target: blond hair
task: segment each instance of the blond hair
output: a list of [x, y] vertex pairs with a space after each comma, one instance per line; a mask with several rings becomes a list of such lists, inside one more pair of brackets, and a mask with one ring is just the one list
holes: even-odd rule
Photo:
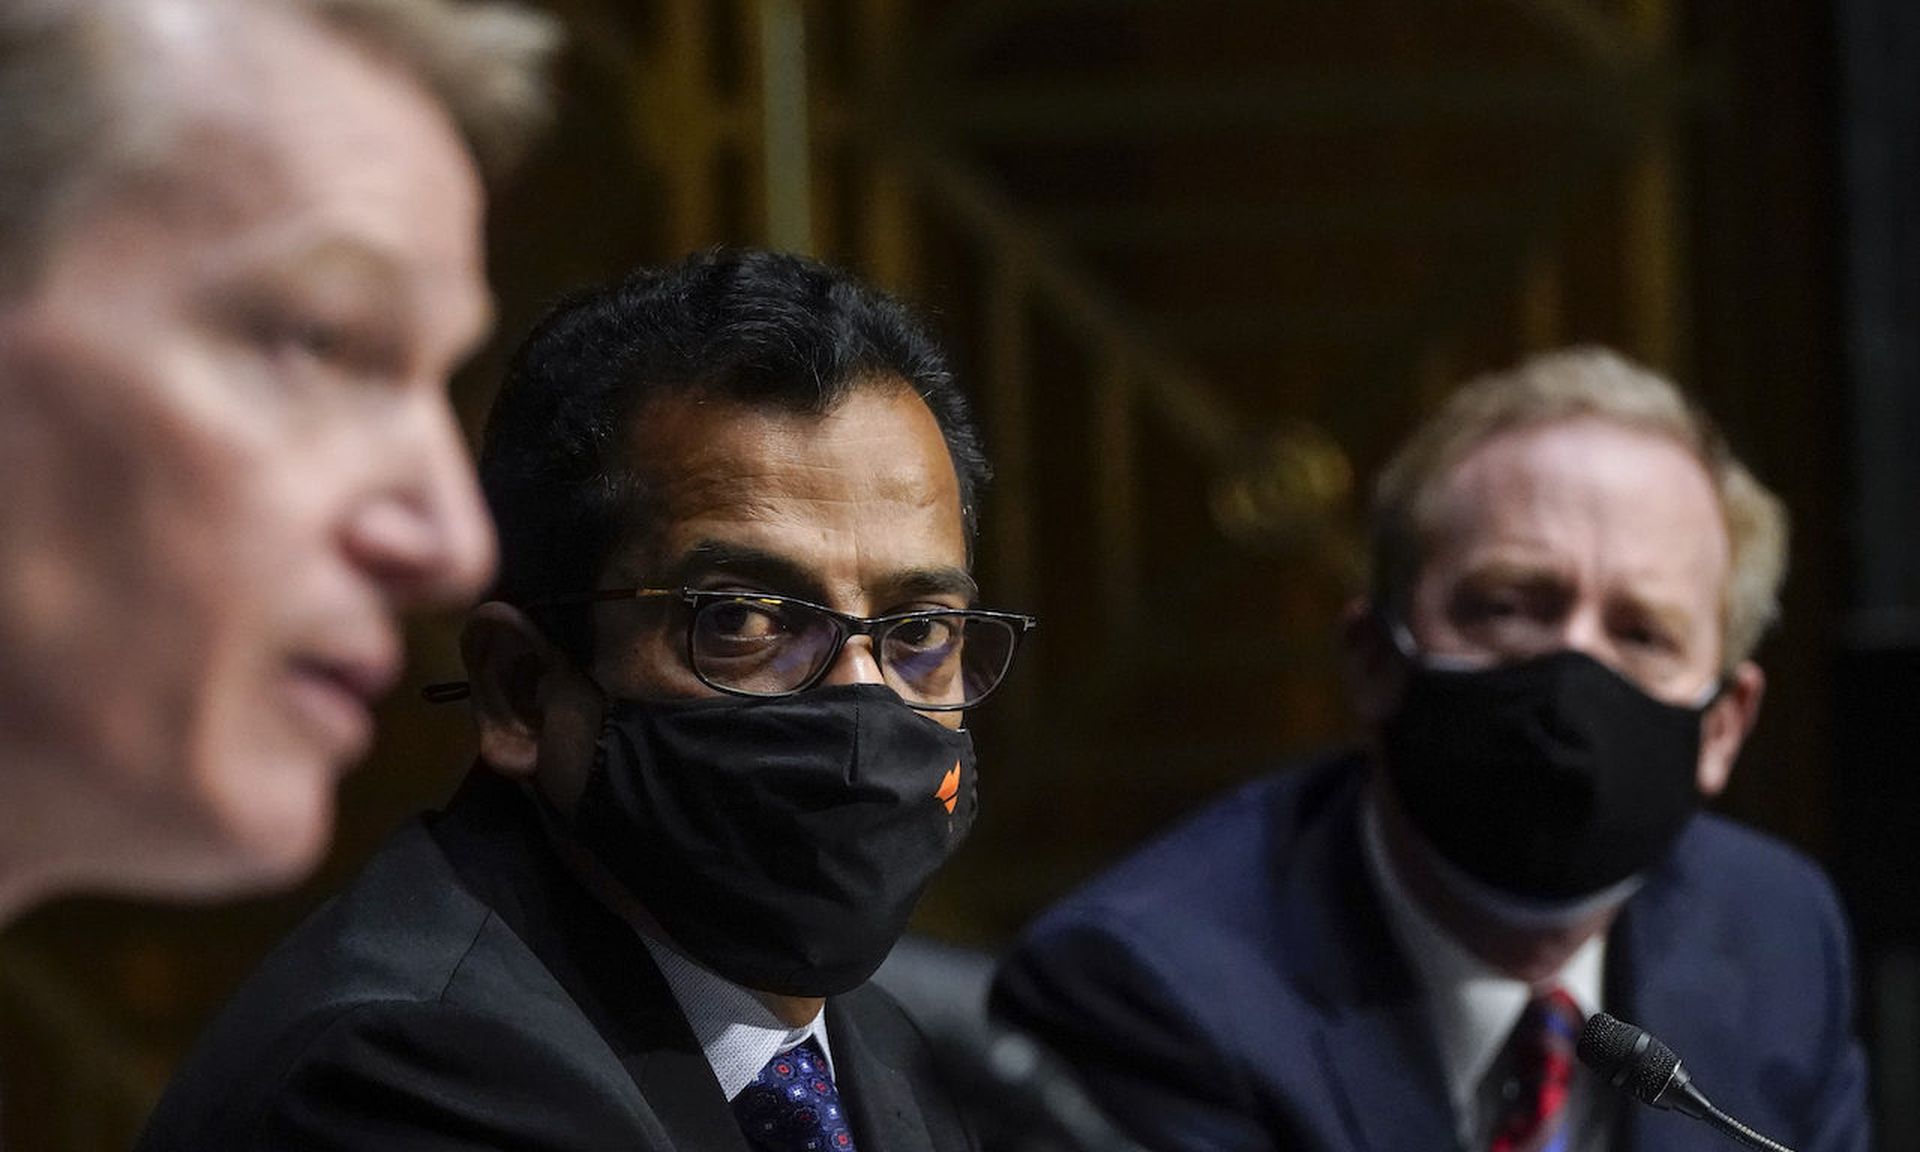
[[[145, 48], [143, 19], [153, 16], [151, 0], [0, 0], [0, 290], [21, 283], [55, 230], [54, 219], [90, 182], [113, 179], [108, 170], [132, 145], [144, 97], [124, 79]], [[465, 4], [451, 0], [191, 0], [204, 9], [223, 2], [235, 13], [289, 13], [317, 24], [411, 75], [447, 111], [484, 174], [496, 180], [518, 162], [550, 115], [547, 73], [562, 36], [555, 18], [504, 0]]]
[[515, 168], [550, 115], [547, 69], [562, 37], [555, 18], [503, 0], [460, 4], [445, 0], [293, 0], [328, 25], [416, 76], [451, 114], [484, 173], [495, 179]]
[[1518, 429], [1591, 417], [1667, 437], [1689, 451], [1701, 464], [1716, 491], [1730, 548], [1730, 567], [1722, 598], [1723, 667], [1730, 668], [1749, 657], [1779, 613], [1778, 598], [1786, 567], [1788, 520], [1784, 506], [1735, 456], [1710, 418], [1671, 382], [1608, 349], [1588, 347], [1551, 352], [1530, 358], [1511, 370], [1477, 378], [1459, 389], [1399, 450], [1379, 476], [1374, 490], [1370, 593], [1375, 605], [1403, 612], [1428, 550], [1433, 501], [1452, 470], [1477, 448], [1494, 437]]

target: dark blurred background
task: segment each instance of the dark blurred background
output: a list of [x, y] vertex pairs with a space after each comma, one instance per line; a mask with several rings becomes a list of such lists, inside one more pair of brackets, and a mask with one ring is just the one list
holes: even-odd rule
[[[1048, 900], [1205, 798], [1286, 756], [1351, 736], [1338, 685], [1333, 620], [1360, 578], [1359, 528], [1367, 478], [1432, 402], [1465, 377], [1548, 346], [1602, 341], [1670, 373], [1699, 394], [1795, 518], [1784, 625], [1761, 651], [1772, 681], [1761, 725], [1723, 807], [1822, 858], [1841, 881], [1862, 946], [1862, 1026], [1876, 1057], [1884, 1149], [1920, 1150], [1920, 374], [1920, 4], [1889, 0], [545, 0], [574, 26], [559, 132], [493, 212], [493, 274], [505, 317], [496, 348], [459, 383], [461, 409], [477, 432], [506, 351], [557, 293], [720, 241], [798, 248], [855, 267], [927, 308], [956, 351], [984, 416], [1000, 477], [986, 508], [981, 563], [988, 602], [1044, 618], [1010, 689], [977, 715], [986, 818], [921, 910], [923, 932], [993, 950]], [[411, 683], [386, 707], [380, 750], [343, 793], [336, 850], [320, 877], [293, 894], [210, 910], [84, 901], [43, 909], [0, 939], [5, 1136], [18, 1149], [125, 1149], [182, 1048], [273, 941], [345, 879], [407, 813], [445, 798], [473, 752], [465, 713], [418, 702], [418, 683], [458, 674], [452, 618], [416, 628]]]

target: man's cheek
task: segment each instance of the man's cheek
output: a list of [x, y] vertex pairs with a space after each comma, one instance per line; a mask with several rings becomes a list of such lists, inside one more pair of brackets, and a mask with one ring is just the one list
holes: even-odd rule
[[716, 691], [705, 685], [691, 665], [688, 654], [685, 621], [674, 612], [670, 618], [638, 632], [630, 631], [614, 641], [616, 646], [608, 652], [614, 659], [600, 661], [602, 686], [615, 696], [630, 696], [645, 699], [678, 699], [712, 695]]

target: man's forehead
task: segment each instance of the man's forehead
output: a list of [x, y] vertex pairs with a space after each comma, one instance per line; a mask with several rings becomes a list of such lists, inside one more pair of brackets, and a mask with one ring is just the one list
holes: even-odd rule
[[929, 484], [958, 491], [958, 480], [936, 419], [923, 400], [903, 386], [858, 385], [820, 411], [773, 402], [752, 402], [698, 390], [671, 392], [649, 399], [627, 417], [625, 439], [631, 468], [650, 491], [674, 491], [684, 499], [754, 500], [778, 487], [815, 479], [824, 488], [836, 481], [854, 482], [903, 499], [919, 498]]
[[220, 0], [124, 0], [108, 8], [115, 25], [115, 41], [125, 74], [118, 78], [127, 104], [117, 112], [146, 121], [146, 128], [166, 120], [227, 121], [246, 117], [287, 80], [285, 64], [310, 52], [340, 50], [345, 43], [306, 13], [289, 4], [262, 4]]
[[1456, 575], [1562, 571], [1573, 575], [1596, 563], [1618, 580], [1654, 587], [1698, 584], [1703, 577], [1718, 587], [1729, 564], [1730, 544], [1717, 493], [1704, 467], [1686, 446], [1657, 432], [1596, 420], [1539, 425], [1489, 437], [1460, 460], [1435, 487], [1423, 511], [1427, 557], [1457, 567]]
[[1491, 434], [1465, 449], [1424, 492], [1423, 519], [1436, 526], [1448, 516], [1475, 519], [1524, 506], [1555, 502], [1595, 509], [1700, 519], [1704, 526], [1722, 521], [1720, 498], [1706, 467], [1689, 446], [1663, 432], [1598, 417], [1585, 416], [1520, 426]]
[[399, 321], [432, 321], [452, 360], [462, 359], [491, 327], [493, 308], [481, 264], [481, 197], [477, 175], [445, 111], [413, 80], [291, 6], [132, 0], [147, 7], [156, 58], [143, 68], [154, 110], [125, 159], [132, 177], [117, 182], [116, 199], [192, 248], [197, 266], [210, 279], [244, 276], [260, 289], [300, 285], [309, 295], [344, 290]]
[[645, 552], [666, 563], [713, 536], [715, 522], [726, 524], [735, 544], [771, 552], [819, 551], [857, 547], [904, 562], [933, 550], [965, 552], [957, 477], [936, 422], [917, 396], [892, 390], [858, 388], [823, 414], [688, 393], [653, 399], [631, 417], [628, 440], [640, 497], [631, 533], [616, 553]]

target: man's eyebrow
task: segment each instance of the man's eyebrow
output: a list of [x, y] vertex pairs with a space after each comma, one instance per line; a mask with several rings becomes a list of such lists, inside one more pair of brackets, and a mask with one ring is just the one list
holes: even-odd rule
[[272, 253], [263, 263], [266, 282], [299, 287], [349, 288], [361, 293], [374, 293], [377, 304], [383, 309], [406, 307], [400, 258], [387, 248], [363, 240], [333, 237], [298, 243]]
[[[696, 542], [661, 572], [659, 584], [679, 585], [705, 575], [723, 574], [737, 576], [777, 592], [823, 601], [828, 593], [815, 574], [790, 558], [747, 545], [709, 539]], [[968, 571], [955, 566], [931, 566], [890, 573], [878, 584], [883, 600], [892, 601], [939, 595], [958, 595], [971, 604], [978, 595], [978, 585]]]
[[[426, 322], [421, 301], [410, 298], [406, 257], [387, 246], [362, 237], [330, 237], [296, 248], [286, 258], [284, 280], [297, 284], [303, 276], [317, 286], [337, 288], [349, 285], [370, 299], [376, 311], [404, 317], [410, 322]], [[488, 344], [497, 321], [497, 301], [489, 290], [454, 298], [444, 295], [425, 305], [429, 310], [458, 309], [460, 314], [449, 329], [455, 341], [447, 350], [449, 368], [456, 369], [478, 356]], [[328, 283], [320, 277], [337, 277], [337, 283]]]
[[394, 265], [377, 249], [355, 242], [328, 240], [277, 247], [231, 265], [226, 274], [212, 279], [200, 301], [211, 315], [246, 329], [275, 325], [285, 320], [284, 309], [319, 309], [329, 319], [408, 315], [411, 310]]
[[1483, 588], [1489, 585], [1519, 585], [1537, 588], [1551, 587], [1569, 582], [1570, 578], [1564, 568], [1550, 563], [1494, 558], [1475, 564], [1463, 573], [1457, 582], [1457, 586], [1463, 589]]
[[1684, 605], [1668, 598], [1642, 595], [1632, 591], [1624, 590], [1616, 594], [1616, 602], [1655, 622], [1676, 636], [1685, 636], [1689, 630], [1693, 615]]
[[936, 566], [909, 570], [890, 575], [885, 582], [885, 588], [891, 598], [896, 597], [902, 599], [942, 595], [956, 595], [963, 598], [970, 605], [979, 597], [978, 583], [965, 569], [952, 566]]
[[825, 590], [816, 577], [801, 565], [788, 557], [750, 546], [709, 539], [696, 542], [662, 571], [660, 583], [678, 585], [703, 575], [714, 574], [734, 575], [766, 586], [769, 590], [816, 599], [825, 596]]
[[[398, 319], [410, 325], [421, 320], [421, 302], [409, 297], [405, 258], [394, 249], [366, 238], [328, 236], [290, 244], [266, 256], [255, 271], [224, 290], [231, 304], [244, 306], [244, 294], [261, 288], [296, 299], [321, 302], [337, 308]], [[431, 307], [457, 307], [463, 312], [452, 331], [456, 342], [447, 349], [450, 366], [457, 369], [483, 352], [497, 322], [497, 303], [491, 293], [479, 293], [470, 300], [436, 300]]]

